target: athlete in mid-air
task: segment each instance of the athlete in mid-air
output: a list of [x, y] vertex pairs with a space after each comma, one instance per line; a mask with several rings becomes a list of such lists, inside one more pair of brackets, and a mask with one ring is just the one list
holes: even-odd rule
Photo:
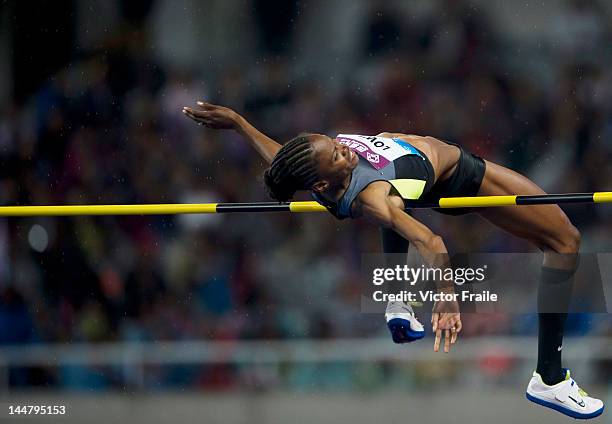
[[[281, 145], [259, 131], [232, 109], [198, 101], [196, 107], [183, 107], [183, 113], [201, 125], [215, 129], [232, 129], [244, 136], [270, 165], [263, 176], [271, 198], [280, 201], [289, 201], [298, 190], [307, 190], [337, 218], [363, 218], [382, 228], [384, 253], [406, 253], [410, 242], [414, 245], [426, 263], [432, 266], [446, 266], [447, 251], [443, 239], [404, 210], [406, 200], [435, 200], [443, 197], [511, 195], [539, 195], [545, 192], [526, 177], [468, 152], [460, 146], [431, 137], [384, 132], [374, 136], [343, 134], [333, 138], [320, 134], [303, 134]], [[575, 271], [580, 243], [580, 234], [558, 205], [534, 205], [488, 208], [446, 210], [442, 213], [457, 214], [475, 212], [503, 230], [534, 243], [544, 254], [541, 278], [538, 289], [538, 306], [555, 296], [562, 300], [566, 297], [556, 295], [563, 284], [572, 278]], [[537, 367], [528, 385], [526, 395], [529, 400], [576, 418], [592, 418], [602, 414], [604, 407], [603, 402], [586, 394], [571, 377], [569, 370], [562, 368], [561, 350], [568, 305], [558, 305], [554, 312], [539, 310], [538, 356]], [[434, 351], [438, 351], [443, 336], [445, 353], [455, 343], [462, 326], [457, 302], [435, 302], [431, 327], [435, 334]], [[403, 343], [423, 338], [424, 330], [408, 304], [390, 301], [385, 314], [394, 342]]]

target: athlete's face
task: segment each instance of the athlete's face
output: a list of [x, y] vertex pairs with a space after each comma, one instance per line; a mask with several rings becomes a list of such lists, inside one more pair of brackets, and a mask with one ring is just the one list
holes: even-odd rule
[[309, 136], [318, 165], [318, 169], [321, 181], [316, 183], [313, 188], [316, 191], [324, 191], [328, 188], [340, 185], [348, 178], [357, 165], [359, 160], [358, 155], [346, 146], [327, 136], [319, 134], [314, 134]]

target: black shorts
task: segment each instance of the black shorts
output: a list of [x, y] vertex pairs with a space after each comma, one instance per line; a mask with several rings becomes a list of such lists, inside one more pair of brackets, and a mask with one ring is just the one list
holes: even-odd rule
[[[427, 202], [435, 202], [441, 198], [446, 197], [453, 197], [476, 196], [478, 193], [484, 177], [486, 166], [484, 160], [480, 157], [467, 151], [461, 146], [455, 143], [444, 141], [448, 144], [459, 147], [460, 151], [460, 157], [455, 170], [451, 176], [443, 181], [437, 181], [428, 193], [420, 199]], [[437, 212], [449, 215], [462, 215], [468, 213], [473, 212], [475, 208], [432, 208]]]

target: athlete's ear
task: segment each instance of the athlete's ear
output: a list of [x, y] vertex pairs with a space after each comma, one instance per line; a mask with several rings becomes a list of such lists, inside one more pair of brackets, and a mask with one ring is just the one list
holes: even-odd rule
[[329, 187], [329, 182], [326, 180], [320, 180], [316, 182], [312, 185], [312, 190], [318, 193], [322, 193], [326, 191]]

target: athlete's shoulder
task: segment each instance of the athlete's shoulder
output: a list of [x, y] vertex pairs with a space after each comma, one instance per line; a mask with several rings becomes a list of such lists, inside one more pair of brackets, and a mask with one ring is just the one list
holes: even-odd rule
[[391, 185], [385, 181], [377, 181], [372, 183], [361, 192], [357, 199], [358, 201], [354, 203], [353, 216], [358, 217], [363, 217], [380, 225], [386, 226], [390, 224], [391, 220], [391, 208], [397, 207], [393, 199], [389, 196]]
[[385, 202], [391, 191], [391, 186], [387, 181], [381, 180], [379, 181], [374, 181], [367, 186], [359, 193], [357, 197], [358, 201], [362, 204], [367, 204], [373, 206]]

